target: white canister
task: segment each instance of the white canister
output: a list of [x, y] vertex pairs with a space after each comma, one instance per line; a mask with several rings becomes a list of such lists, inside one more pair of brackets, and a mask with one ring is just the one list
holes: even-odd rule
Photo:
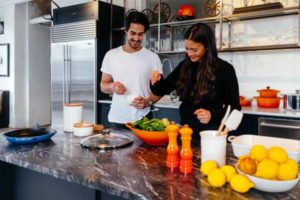
[[80, 123], [75, 123], [73, 128], [73, 132], [74, 136], [81, 137], [89, 136], [89, 135], [93, 134], [94, 130], [94, 124], [90, 123], [82, 122], [78, 122]]
[[83, 104], [81, 103], [65, 103], [64, 106], [64, 131], [67, 132], [73, 132], [73, 126], [74, 124], [82, 121]]
[[208, 130], [206, 131], [202, 131], [200, 132], [201, 140], [201, 163], [203, 163], [207, 160], [213, 160], [217, 162], [219, 167], [220, 167], [226, 164], [226, 140], [227, 136], [225, 135], [218, 136], [216, 130]]

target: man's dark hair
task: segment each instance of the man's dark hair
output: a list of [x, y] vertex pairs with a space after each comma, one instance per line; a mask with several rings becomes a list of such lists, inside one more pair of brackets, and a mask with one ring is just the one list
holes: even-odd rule
[[136, 11], [131, 11], [126, 17], [125, 21], [126, 31], [128, 31], [130, 27], [131, 22], [132, 23], [135, 23], [140, 24], [144, 26], [144, 32], [146, 32], [149, 28], [149, 24], [150, 24], [148, 19], [147, 18], [143, 13]]

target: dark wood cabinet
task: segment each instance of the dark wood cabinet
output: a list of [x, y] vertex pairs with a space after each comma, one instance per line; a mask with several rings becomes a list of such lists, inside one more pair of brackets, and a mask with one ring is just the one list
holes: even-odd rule
[[110, 126], [110, 124], [108, 120], [108, 115], [110, 108], [111, 104], [109, 103], [98, 103], [98, 109], [97, 118], [97, 122], [98, 124], [102, 124], [105, 128], [109, 128]]
[[236, 135], [249, 134], [253, 134], [257, 135], [258, 133], [258, 119], [259, 115], [245, 114], [244, 113], [241, 123], [236, 131], [234, 131], [230, 134]]

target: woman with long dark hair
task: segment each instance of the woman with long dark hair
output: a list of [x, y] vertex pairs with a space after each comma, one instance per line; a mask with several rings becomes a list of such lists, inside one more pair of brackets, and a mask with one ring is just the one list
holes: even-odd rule
[[208, 25], [202, 23], [198, 23], [189, 28], [184, 35], [186, 51], [186, 56], [184, 60], [180, 62], [174, 71], [173, 70], [165, 80], [160, 74], [154, 72], [151, 76], [151, 89], [154, 95], [158, 96], [162, 96], [176, 90], [177, 94], [182, 102], [180, 106], [181, 124], [187, 124], [194, 130], [193, 138], [199, 138], [199, 132], [203, 130], [217, 130], [225, 113], [227, 106], [230, 105], [232, 109], [240, 109], [239, 100], [239, 88], [235, 71], [232, 65], [218, 57], [217, 52], [214, 33]]

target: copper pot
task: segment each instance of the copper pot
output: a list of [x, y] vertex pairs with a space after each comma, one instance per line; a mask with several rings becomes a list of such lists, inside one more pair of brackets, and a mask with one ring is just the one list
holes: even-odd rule
[[277, 97], [277, 94], [281, 91], [273, 89], [272, 88], [271, 90], [269, 86], [267, 86], [266, 89], [261, 89], [256, 91], [259, 92], [259, 96], [261, 97], [268, 98], [272, 98]]
[[248, 99], [243, 96], [240, 96], [239, 100], [240, 102], [240, 106], [246, 107], [247, 106], [251, 106], [252, 99]]
[[265, 108], [278, 108], [280, 103], [281, 98], [277, 97], [256, 97], [257, 101], [257, 105], [260, 107]]

